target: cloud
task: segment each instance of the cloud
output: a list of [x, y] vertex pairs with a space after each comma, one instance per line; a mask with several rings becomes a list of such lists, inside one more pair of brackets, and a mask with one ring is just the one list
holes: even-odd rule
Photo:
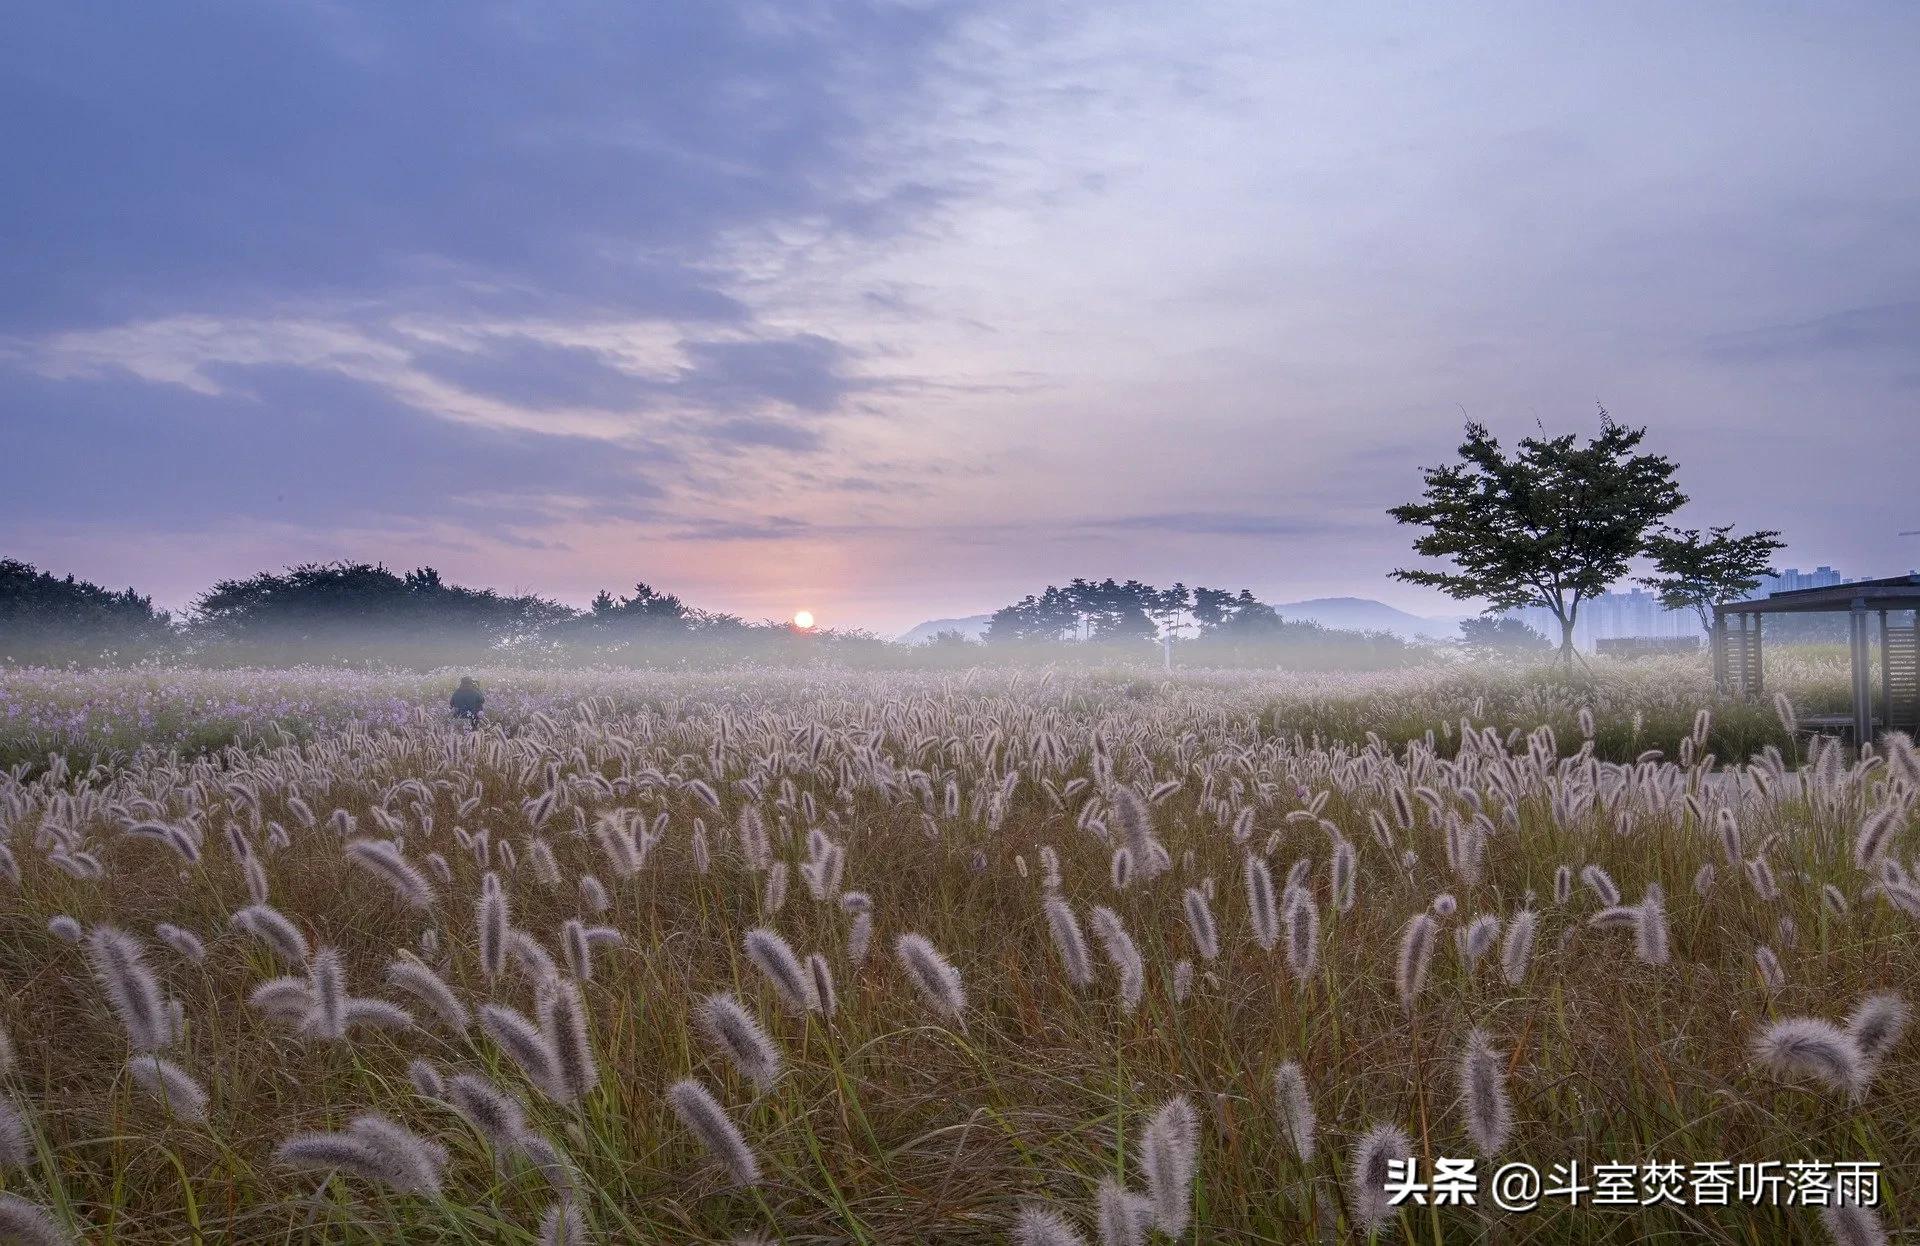
[[11, 239], [0, 323], [19, 329], [117, 320], [159, 307], [231, 307], [303, 294], [505, 314], [619, 315], [731, 322], [746, 314], [704, 257], [723, 232], [776, 218], [809, 217], [867, 237], [893, 228], [931, 193], [919, 178], [894, 186], [865, 150], [866, 110], [910, 105], [962, 10], [953, 4], [801, 3], [788, 15], [760, 3], [653, 6], [568, 2], [529, 11], [495, 0], [452, 11], [390, 6], [216, 4], [172, 13], [56, 7], [20, 17], [0, 54], [0, 133], [18, 166], [36, 170], [0, 203], [0, 231]]
[[1145, 530], [1186, 535], [1266, 538], [1280, 536], [1322, 535], [1344, 527], [1325, 517], [1309, 513], [1172, 512], [1166, 513], [1125, 515], [1079, 521], [1077, 526], [1087, 529]]
[[1732, 362], [1819, 359], [1832, 356], [1895, 353], [1906, 359], [1920, 343], [1920, 300], [1872, 306], [1848, 308], [1798, 322], [1712, 336], [1705, 345], [1712, 357]]
[[465, 551], [467, 580], [520, 575], [583, 591], [659, 567], [708, 594], [864, 602], [873, 622], [914, 622], [921, 600], [992, 594], [1087, 572], [1243, 583], [1291, 597], [1360, 591], [1414, 601], [1379, 578], [1406, 557], [1406, 536], [1382, 513], [1457, 443], [1462, 407], [1504, 436], [1590, 426], [1596, 396], [1680, 459], [1701, 519], [1786, 528], [1797, 560], [1873, 568], [1900, 558], [1902, 457], [1860, 454], [1830, 429], [1891, 440], [1912, 417], [1920, 169], [1887, 119], [1920, 111], [1911, 6], [1866, 3], [1840, 24], [1814, 11], [1526, 6], [1442, 15], [1215, 0], [1177, 7], [1136, 0], [741, 0], [737, 3], [418, 6], [215, 2], [186, 9], [41, 6], [17, 15], [0, 47], [0, 133], [19, 172], [0, 204], [0, 428], [10, 452], [35, 466], [0, 503], [10, 539], [70, 551], [82, 525], [102, 547], [166, 532], [247, 531], [293, 560], [383, 533]]
[[779, 339], [691, 341], [684, 344], [690, 365], [681, 382], [682, 391], [716, 406], [747, 405], [763, 401], [776, 402], [800, 411], [819, 412], [834, 410], [859, 383], [847, 375], [845, 347], [814, 332]]
[[401, 517], [441, 517], [492, 528], [544, 522], [565, 509], [549, 502], [553, 495], [588, 496], [596, 513], [633, 519], [649, 518], [677, 470], [671, 455], [614, 450], [580, 437], [447, 424], [364, 382], [344, 376], [289, 366], [254, 366], [237, 377], [215, 372], [224, 387], [213, 396], [178, 386], [156, 387], [123, 375], [61, 381], [11, 375], [0, 388], [0, 418], [14, 462], [40, 464], [40, 470], [17, 472], [0, 496], [0, 519], [17, 531], [34, 524], [111, 519], [123, 524], [180, 531], [225, 522], [258, 521], [331, 527]]

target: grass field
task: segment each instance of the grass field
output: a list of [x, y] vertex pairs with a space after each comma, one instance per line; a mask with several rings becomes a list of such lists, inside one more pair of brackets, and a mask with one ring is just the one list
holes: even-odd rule
[[[449, 678], [319, 672], [23, 671], [0, 673], [1, 1017], [10, 1040], [0, 1121], [0, 1242], [1119, 1242], [1809, 1240], [1878, 1241], [1908, 1223], [1920, 1159], [1920, 1063], [1903, 1021], [1920, 985], [1919, 762], [1902, 741], [1864, 764], [1793, 742], [1771, 705], [1715, 704], [1697, 662], [1596, 667], [1570, 682], [1536, 672], [1458, 666], [1361, 676], [1031, 671], [962, 674], [485, 672], [490, 722], [470, 733], [442, 717]], [[1497, 1165], [1708, 1163], [1878, 1163], [1882, 1201], [1873, 1211], [1675, 1201], [1498, 1211], [1483, 1183]], [[1384, 1207], [1376, 1178], [1391, 1156], [1479, 1158], [1477, 1205]], [[1778, 676], [1800, 709], [1838, 707], [1845, 677], [1832, 661], [1787, 659]]]

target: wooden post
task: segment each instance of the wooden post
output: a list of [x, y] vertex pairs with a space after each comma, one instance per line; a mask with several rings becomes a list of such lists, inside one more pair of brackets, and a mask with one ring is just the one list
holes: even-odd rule
[[1855, 599], [1850, 612], [1850, 650], [1852, 683], [1854, 742], [1857, 756], [1871, 741], [1871, 690], [1868, 662], [1868, 618], [1863, 599]]
[[1710, 639], [1712, 671], [1716, 692], [1725, 697], [1728, 691], [1726, 641], [1727, 629], [1725, 612], [1716, 606]]
[[1888, 610], [1882, 609], [1879, 613], [1879, 631], [1881, 666], [1881, 715], [1883, 724], [1891, 731], [1894, 723], [1893, 687], [1891, 681], [1891, 661], [1888, 631]]

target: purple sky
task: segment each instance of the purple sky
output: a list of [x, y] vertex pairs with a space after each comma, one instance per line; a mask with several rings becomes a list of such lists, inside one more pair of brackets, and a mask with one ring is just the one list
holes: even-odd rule
[[1920, 563], [1920, 451], [1920, 8], [1905, 3], [1369, 6], [1191, 3], [364, 4], [237, 1], [183, 5], [37, 5], [13, 13], [0, 52], [0, 133], [10, 158], [0, 246], [0, 552], [182, 603], [215, 578], [314, 558], [359, 557], [577, 601], [642, 578], [708, 607], [897, 630], [927, 617], [978, 612], [1078, 574], [1251, 586], [1269, 600], [1355, 593], [1434, 613], [1460, 607], [1383, 579], [1407, 558], [1408, 534], [1382, 514], [1457, 442], [1463, 411], [1504, 435], [1595, 429], [1598, 401], [1681, 462], [1687, 521], [1784, 529], [1788, 562], [1885, 575]]

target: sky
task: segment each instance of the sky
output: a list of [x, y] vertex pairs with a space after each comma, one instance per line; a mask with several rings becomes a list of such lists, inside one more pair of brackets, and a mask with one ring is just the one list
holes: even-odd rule
[[0, 553], [182, 605], [216, 579], [299, 562], [350, 557], [578, 602], [643, 580], [707, 608], [895, 632], [924, 619], [978, 613], [1078, 575], [1251, 587], [1267, 601], [1358, 594], [1430, 614], [1464, 607], [1385, 577], [1410, 561], [1410, 533], [1386, 516], [1478, 419], [1503, 437], [1598, 430], [1600, 404], [1680, 463], [1686, 523], [1781, 529], [1785, 564], [1892, 575], [1919, 562], [1920, 403], [1920, 8], [1906, 3], [1326, 5], [1245, 1], [812, 0], [412, 4], [232, 3], [31, 5], [12, 14], [0, 52], [0, 136], [11, 165], [0, 205]]

